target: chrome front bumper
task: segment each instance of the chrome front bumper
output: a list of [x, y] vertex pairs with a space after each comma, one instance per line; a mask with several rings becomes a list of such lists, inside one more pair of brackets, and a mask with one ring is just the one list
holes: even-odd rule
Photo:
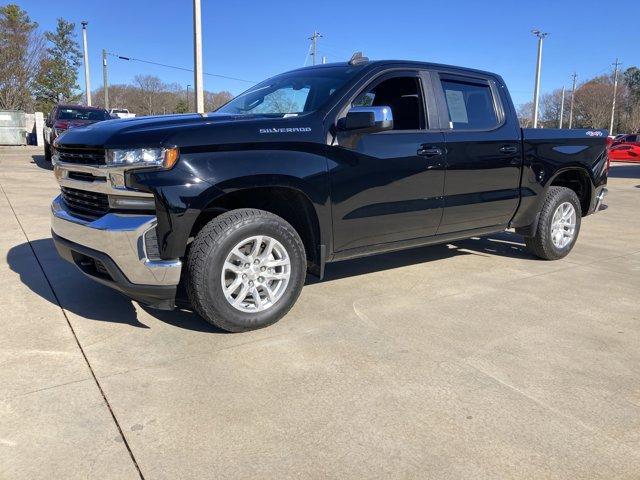
[[149, 286], [176, 286], [179, 282], [182, 265], [180, 259], [172, 260], [152, 259], [147, 255], [144, 238], [145, 233], [155, 228], [157, 220], [154, 215], [109, 213], [94, 221], [89, 221], [76, 217], [67, 210], [60, 195], [53, 200], [51, 207], [51, 227], [55, 235], [68, 242], [102, 253], [112, 260], [130, 284]]

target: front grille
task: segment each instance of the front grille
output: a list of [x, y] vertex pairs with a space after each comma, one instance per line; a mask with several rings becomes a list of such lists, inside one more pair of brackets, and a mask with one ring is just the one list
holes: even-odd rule
[[102, 176], [96, 176], [90, 173], [82, 172], [78, 172], [72, 171], [68, 173], [68, 178], [70, 179], [88, 182], [101, 181], [106, 181], [106, 177]]
[[106, 194], [81, 190], [65, 187], [61, 187], [62, 197], [69, 210], [83, 217], [94, 219], [101, 217], [109, 211], [109, 202]]
[[88, 165], [105, 165], [105, 153], [104, 149], [96, 148], [77, 148], [57, 147], [56, 151], [61, 162]]

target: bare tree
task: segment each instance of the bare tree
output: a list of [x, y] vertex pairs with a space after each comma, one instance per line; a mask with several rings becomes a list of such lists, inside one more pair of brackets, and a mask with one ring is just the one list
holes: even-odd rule
[[[558, 128], [559, 123], [562, 98], [562, 89], [557, 89], [552, 92], [541, 95], [541, 114], [540, 118], [542, 125], [546, 128]], [[564, 105], [564, 114], [565, 112], [564, 122], [568, 122], [568, 118], [570, 102], [570, 98], [565, 94]]]
[[163, 84], [158, 77], [150, 75], [137, 75], [134, 79], [140, 93], [136, 110], [145, 115], [152, 115], [162, 113], [161, 108], [161, 94], [165, 89]]
[[233, 96], [230, 92], [226, 91], [222, 91], [217, 93], [211, 92], [206, 91], [204, 96], [205, 100], [205, 111], [214, 111], [231, 100]]
[[532, 102], [527, 102], [520, 105], [517, 110], [517, 114], [520, 124], [521, 128], [531, 128], [533, 124], [532, 118], [533, 114], [533, 106]]

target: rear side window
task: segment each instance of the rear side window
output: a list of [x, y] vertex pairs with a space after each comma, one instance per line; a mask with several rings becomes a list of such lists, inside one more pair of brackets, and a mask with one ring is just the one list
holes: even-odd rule
[[494, 104], [492, 92], [488, 84], [447, 80], [442, 80], [442, 85], [444, 92], [450, 121], [454, 130], [477, 130], [490, 129], [496, 127], [499, 123]]

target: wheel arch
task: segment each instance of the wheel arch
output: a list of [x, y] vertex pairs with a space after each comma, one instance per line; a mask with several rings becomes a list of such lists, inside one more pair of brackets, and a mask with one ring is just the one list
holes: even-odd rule
[[247, 186], [227, 191], [208, 201], [197, 216], [191, 228], [190, 237], [194, 237], [210, 221], [225, 212], [240, 208], [251, 208], [264, 210], [279, 216], [291, 224], [300, 236], [304, 244], [307, 257], [309, 270], [317, 275], [321, 275], [325, 260], [325, 247], [323, 241], [321, 226], [321, 215], [314, 203], [307, 193], [293, 185], [257, 185], [254, 181], [252, 186]]
[[594, 188], [593, 182], [586, 168], [579, 166], [571, 166], [560, 169], [553, 174], [546, 186], [545, 191], [545, 196], [551, 186], [558, 186], [568, 188], [574, 191], [579, 199], [583, 217], [588, 214], [592, 200]]

